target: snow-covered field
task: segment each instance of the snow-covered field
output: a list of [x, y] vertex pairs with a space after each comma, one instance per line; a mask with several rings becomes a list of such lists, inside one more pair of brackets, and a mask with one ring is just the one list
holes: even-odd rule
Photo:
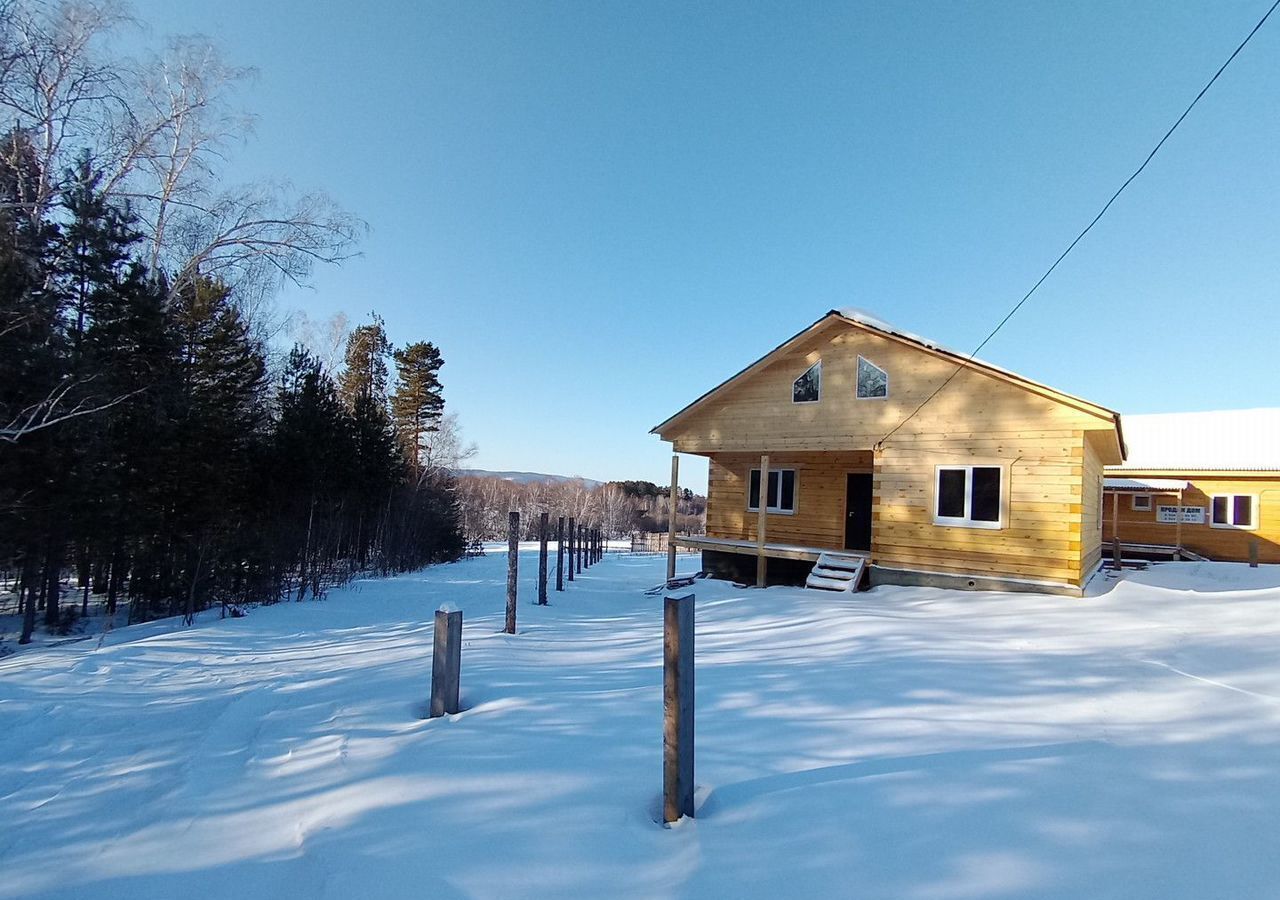
[[[697, 583], [698, 818], [668, 830], [656, 825], [661, 745], [661, 600], [641, 592], [661, 580], [663, 558], [610, 556], [543, 609], [530, 605], [534, 555], [523, 554], [519, 635], [500, 635], [506, 558], [494, 555], [391, 580], [361, 582], [322, 601], [255, 609], [246, 619], [116, 629], [103, 639], [31, 650], [0, 660], [0, 898], [323, 898], [577, 897], [1280, 898], [1280, 568], [1188, 563], [1154, 567], [1086, 600], [884, 587], [852, 598], [791, 589], [741, 590], [720, 582]], [[462, 715], [421, 720], [429, 685], [432, 610], [447, 600], [465, 610]]]

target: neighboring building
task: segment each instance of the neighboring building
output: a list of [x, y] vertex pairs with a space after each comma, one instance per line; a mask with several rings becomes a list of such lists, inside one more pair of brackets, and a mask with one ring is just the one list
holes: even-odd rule
[[[857, 554], [869, 559], [871, 583], [915, 583], [1079, 593], [1101, 562], [1102, 469], [1124, 461], [1119, 414], [978, 360], [973, 361], [855, 310], [833, 311], [652, 430], [679, 451], [710, 458], [706, 537], [678, 539], [682, 545], [702, 550], [704, 569], [722, 576], [754, 580], [760, 500], [763, 492], [769, 581], [799, 581], [824, 550]], [[768, 456], [768, 478], [760, 479], [763, 454]]]
[[1206, 412], [1124, 416], [1125, 438], [1130, 453], [1124, 464], [1106, 468], [1107, 497], [1104, 503], [1104, 539], [1109, 542], [1117, 535], [1127, 548], [1181, 550], [1213, 560], [1248, 561], [1251, 543], [1256, 539], [1261, 562], [1280, 563], [1280, 408]]

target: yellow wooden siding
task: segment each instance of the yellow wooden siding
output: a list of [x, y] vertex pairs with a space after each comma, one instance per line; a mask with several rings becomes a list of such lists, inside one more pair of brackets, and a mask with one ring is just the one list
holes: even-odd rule
[[[1080, 585], [1082, 578], [1085, 447], [1083, 430], [1039, 432], [1028, 429], [1015, 434], [992, 434], [935, 448], [891, 446], [877, 456], [874, 485], [876, 514], [873, 527], [872, 562], [886, 567], [1043, 580]], [[1004, 473], [1002, 495], [1002, 527], [996, 530], [934, 524], [936, 467], [945, 464], [1000, 465]]]
[[[1250, 540], [1255, 538], [1259, 541], [1260, 561], [1280, 564], [1280, 474], [1255, 475], [1244, 473], [1212, 475], [1171, 472], [1143, 472], [1115, 471], [1108, 474], [1118, 477], [1137, 478], [1148, 477], [1189, 481], [1191, 486], [1183, 493], [1183, 505], [1201, 507], [1205, 510], [1205, 524], [1182, 523], [1181, 544], [1192, 551], [1216, 560], [1247, 561]], [[1177, 533], [1176, 525], [1157, 522], [1157, 506], [1177, 504], [1176, 494], [1153, 493], [1151, 511], [1134, 511], [1130, 494], [1119, 494], [1119, 537], [1124, 542], [1174, 546]], [[1257, 530], [1211, 527], [1211, 497], [1216, 494], [1259, 496]], [[1109, 542], [1115, 533], [1112, 520], [1113, 502], [1109, 491], [1104, 507], [1104, 539]]]
[[[970, 447], [950, 446], [942, 453], [890, 448], [874, 457], [870, 452], [770, 453], [770, 469], [793, 468], [797, 471], [795, 514], [768, 514], [768, 541], [839, 550], [844, 543], [846, 473], [873, 471], [872, 561], [881, 566], [953, 573], [1033, 579], [1080, 585], [1098, 559], [1098, 533], [1082, 536], [1086, 505], [1096, 509], [1097, 497], [1085, 498], [1086, 447], [1081, 430], [1041, 434], [989, 436]], [[1002, 488], [1003, 528], [986, 529], [934, 524], [934, 494], [937, 465], [960, 463], [1000, 465], [1005, 473]], [[759, 455], [739, 453], [711, 455], [707, 523], [708, 536], [755, 541], [757, 515], [746, 508], [748, 471], [759, 466]]]
[[1081, 560], [1082, 573], [1086, 578], [1095, 570], [1102, 558], [1102, 510], [1099, 504], [1102, 497], [1101, 487], [1104, 474], [1104, 469], [1098, 445], [1102, 435], [1097, 432], [1088, 432], [1086, 436], [1085, 445], [1083, 491], [1083, 506], [1081, 528], [1082, 555]]
[[[1114, 421], [977, 369], [962, 369], [940, 394], [885, 440], [955, 369], [956, 364], [919, 347], [856, 326], [820, 327], [739, 381], [729, 385], [662, 427], [661, 435], [679, 450], [711, 457], [707, 529], [709, 536], [754, 541], [756, 516], [746, 511], [747, 473], [767, 451], [772, 468], [798, 468], [796, 515], [768, 515], [768, 541], [837, 549], [844, 544], [845, 473], [867, 468], [874, 460], [872, 562], [887, 567], [1080, 584], [1098, 562], [1097, 487], [1101, 465], [1119, 460]], [[1004, 469], [1004, 523], [999, 530], [934, 524], [934, 496], [937, 465], [999, 463]], [[856, 374], [859, 355], [888, 373], [890, 395], [885, 399], [856, 399]], [[792, 382], [819, 360], [822, 364], [820, 401], [800, 404], [792, 403]]]
[[[853, 326], [820, 329], [774, 359], [753, 376], [721, 390], [698, 408], [662, 429], [662, 438], [673, 442], [677, 451], [701, 454], [741, 451], [825, 450], [870, 449], [914, 410], [939, 384], [955, 371], [955, 363], [914, 346]], [[987, 441], [990, 436], [1021, 437], [1048, 431], [1099, 429], [1113, 434], [1113, 423], [1010, 383], [978, 369], [962, 369], [943, 391], [891, 437], [889, 446], [930, 446], [945, 451], [966, 440]], [[889, 396], [885, 399], [856, 399], [857, 358], [861, 355], [889, 374]], [[791, 389], [795, 379], [821, 359], [821, 399], [814, 403], [793, 404]]]
[[[844, 508], [846, 496], [846, 474], [854, 472], [872, 472], [872, 455], [870, 451], [853, 451], [842, 453], [770, 453], [770, 469], [796, 469], [796, 509], [794, 514], [768, 513], [765, 538], [769, 542], [830, 549], [842, 548], [844, 544]], [[753, 454], [716, 454], [710, 458], [706, 532], [707, 536], [756, 541], [758, 513], [747, 511], [748, 472], [759, 467], [760, 456]]]

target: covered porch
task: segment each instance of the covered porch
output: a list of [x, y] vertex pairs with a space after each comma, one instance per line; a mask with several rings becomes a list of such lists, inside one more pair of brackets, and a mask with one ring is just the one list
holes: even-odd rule
[[753, 541], [705, 536], [677, 536], [676, 545], [681, 548], [700, 551], [707, 550], [740, 554], [753, 557], [761, 554], [770, 559], [783, 559], [815, 563], [822, 554], [834, 552], [852, 556], [870, 557], [869, 551], [813, 547], [786, 543], [767, 542], [763, 546]]
[[[1182, 528], [1184, 520], [1184, 492], [1191, 486], [1186, 481], [1174, 479], [1107, 477], [1103, 480], [1104, 503], [1102, 510], [1103, 541], [1112, 546], [1118, 540], [1121, 553], [1141, 556], [1201, 559], [1198, 555], [1187, 551], [1182, 542]], [[1128, 511], [1150, 517], [1155, 521], [1166, 521], [1159, 516], [1166, 515], [1170, 518], [1166, 523], [1173, 526], [1172, 543], [1137, 540], [1137, 533], [1126, 541], [1126, 529], [1122, 515], [1122, 498], [1126, 499]], [[1156, 498], [1165, 498], [1173, 502], [1158, 504]], [[1138, 505], [1141, 498], [1146, 498], [1145, 506]]]
[[826, 554], [868, 561], [872, 545], [874, 452], [869, 449], [845, 450], [785, 450], [705, 454], [710, 459], [706, 535], [674, 535], [676, 546], [703, 552], [704, 566], [749, 583], [803, 583], [803, 578]]

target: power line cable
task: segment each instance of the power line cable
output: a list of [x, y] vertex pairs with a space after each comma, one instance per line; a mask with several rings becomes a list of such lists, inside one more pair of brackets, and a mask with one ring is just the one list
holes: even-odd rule
[[1169, 138], [1213, 85], [1280, 5], [1280, 0], [1276, 0], [1209, 80], [1161, 138], [1139, 166], [1121, 185], [1084, 229], [1078, 234], [1045, 272], [982, 341], [935, 390], [878, 442], [876, 448], [881, 448], [888, 439], [916, 415], [956, 377], [1019, 310], [1067, 256], [1104, 216], [1116, 200], [1145, 169]]

